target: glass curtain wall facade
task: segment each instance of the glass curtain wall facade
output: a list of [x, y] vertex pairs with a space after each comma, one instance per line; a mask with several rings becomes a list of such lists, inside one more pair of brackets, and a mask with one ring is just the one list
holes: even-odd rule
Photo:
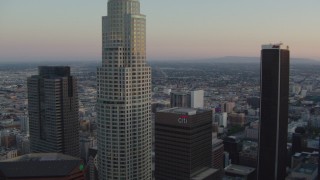
[[75, 78], [70, 75], [70, 67], [50, 66], [41, 66], [39, 69], [39, 75], [35, 75], [28, 78], [27, 82], [28, 88], [28, 108], [30, 132], [30, 143], [31, 151], [37, 153], [52, 153], [50, 152], [62, 153], [76, 157], [80, 157], [79, 138], [79, 120], [77, 82]]
[[289, 68], [290, 57], [289, 48], [280, 44], [262, 45], [261, 58], [261, 104], [259, 142], [258, 176], [258, 180], [271, 180], [269, 179], [280, 180], [285, 179], [286, 175], [287, 140], [288, 118], [289, 74]]

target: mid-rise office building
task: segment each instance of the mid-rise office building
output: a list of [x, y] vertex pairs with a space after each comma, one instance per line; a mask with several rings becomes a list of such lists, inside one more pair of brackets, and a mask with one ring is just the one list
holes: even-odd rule
[[225, 102], [222, 107], [222, 111], [225, 112], [229, 113], [233, 112], [233, 111], [235, 107], [235, 102]]
[[257, 167], [257, 149], [255, 148], [250, 148], [245, 150], [244, 150], [239, 153], [239, 164], [242, 165], [255, 168]]
[[319, 167], [319, 152], [315, 152], [309, 153], [310, 152], [295, 153], [291, 158], [291, 168], [286, 179], [287, 180], [298, 180], [296, 179], [312, 180], [319, 179], [320, 176], [318, 176], [319, 172], [318, 165]]
[[30, 143], [31, 151], [36, 153], [43, 152], [49, 153], [50, 152], [62, 153], [77, 157], [80, 155], [79, 148], [79, 124], [77, 84], [75, 78], [70, 75], [70, 67], [65, 67], [55, 66], [51, 67], [47, 66], [43, 66], [38, 69], [39, 74], [29, 77], [27, 81], [28, 89], [28, 103], [29, 121]]
[[191, 108], [203, 108], [204, 106], [204, 91], [202, 90], [197, 90], [189, 92], [191, 93]]
[[288, 47], [281, 44], [269, 44], [262, 46], [261, 55], [261, 107], [260, 120], [258, 166], [258, 179], [263, 180], [268, 179], [281, 180], [285, 179], [286, 173], [286, 163], [287, 149], [288, 110], [289, 80], [289, 64], [290, 56]]
[[16, 139], [16, 135], [8, 132], [3, 132], [0, 138], [1, 138], [0, 142], [1, 142], [0, 146], [3, 146], [5, 148], [14, 148], [17, 142]]
[[89, 155], [87, 163], [88, 172], [87, 170], [86, 175], [88, 178], [86, 179], [93, 180], [98, 180], [98, 171], [97, 154], [97, 147], [91, 147], [93, 148], [89, 148]]
[[170, 179], [183, 180], [189, 180], [202, 178], [200, 179], [207, 179], [213, 176], [218, 171], [211, 168], [212, 162], [212, 111], [187, 108], [173, 108], [160, 111], [156, 113], [155, 126], [155, 178], [158, 180], [166, 180]]
[[306, 150], [307, 146], [307, 136], [304, 128], [302, 127], [298, 127], [295, 129], [295, 133], [292, 134], [292, 154], [299, 153], [300, 153], [305, 150]]
[[228, 116], [228, 126], [230, 127], [234, 126], [238, 126], [243, 127], [246, 122], [246, 117], [244, 113], [230, 113]]
[[223, 140], [219, 139], [215, 137], [214, 137], [212, 141], [212, 167], [219, 170], [221, 174], [223, 172], [224, 166], [224, 149]]
[[218, 122], [219, 126], [223, 126], [225, 129], [227, 126], [228, 114], [225, 112], [222, 113], [216, 112], [214, 116], [216, 122]]
[[248, 105], [252, 107], [250, 108], [256, 109], [260, 108], [260, 97], [248, 97], [247, 100]]
[[22, 115], [24, 116], [18, 116], [18, 118], [20, 121], [21, 126], [20, 127], [22, 132], [28, 136], [29, 136], [29, 117], [26, 115]]
[[229, 153], [229, 157], [231, 161], [232, 164], [239, 164], [239, 153], [240, 153], [242, 149], [242, 145], [239, 139], [233, 136], [229, 136], [223, 139], [224, 148], [224, 152], [225, 151]]
[[99, 180], [121, 179], [142, 180], [150, 180], [152, 176], [151, 125], [151, 69], [146, 60], [146, 17], [140, 13], [140, 4], [139, 0], [108, 0], [108, 15], [102, 18], [102, 65], [97, 70], [97, 102], [96, 107], [98, 128], [97, 137]]
[[204, 91], [202, 90], [195, 90], [193, 91], [179, 91], [171, 92], [170, 94], [171, 98], [170, 99], [171, 107], [177, 107], [196, 108], [203, 108], [204, 106]]
[[19, 134], [21, 135], [16, 135], [16, 144], [19, 156], [20, 155], [29, 154], [30, 152], [30, 140], [28, 136], [23, 135]]
[[259, 134], [259, 130], [258, 128], [250, 127], [246, 127], [245, 130], [245, 136], [247, 139], [256, 140], [257, 142]]
[[176, 92], [171, 92], [170, 95], [170, 101], [171, 107], [191, 107], [191, 97], [190, 93], [182, 91], [183, 92], [178, 91]]
[[80, 147], [80, 158], [84, 160], [86, 162], [88, 161], [89, 153], [89, 149], [95, 146], [95, 141], [93, 137], [90, 137], [85, 134], [80, 134], [80, 141], [79, 139]]

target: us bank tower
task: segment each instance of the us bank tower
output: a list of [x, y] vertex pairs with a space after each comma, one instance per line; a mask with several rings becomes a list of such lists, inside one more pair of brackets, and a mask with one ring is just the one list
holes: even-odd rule
[[151, 164], [151, 106], [150, 102], [151, 98], [151, 69], [146, 63], [146, 19], [145, 15], [140, 14], [140, 2], [137, 0], [108, 0], [108, 12], [107, 16], [102, 17], [102, 65], [97, 70], [97, 104], [96, 104], [98, 128], [98, 168], [100, 180], [112, 179], [127, 180], [150, 180], [152, 175]]

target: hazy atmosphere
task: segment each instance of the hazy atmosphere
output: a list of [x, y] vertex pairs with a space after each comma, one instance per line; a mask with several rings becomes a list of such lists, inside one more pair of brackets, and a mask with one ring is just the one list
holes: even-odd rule
[[0, 0], [0, 179], [33, 180], [125, 180], [320, 180], [320, 50], [320, 0], [264, 0], [115, 0]]
[[[197, 1], [191, 0], [156, 0], [141, 0], [141, 13], [147, 14], [147, 40], [148, 60], [184, 60], [210, 58], [229, 56], [240, 56], [259, 57], [261, 44], [268, 43], [283, 42], [289, 45], [292, 57], [316, 59], [320, 60], [320, 53], [317, 49], [320, 45], [320, 10], [320, 1], [312, 0], [308, 1], [292, 0], [278, 1], [274, 0], [264, 1], [249, 0], [241, 1], [228, 1], [206, 0]], [[33, 0], [24, 1], [18, 0], [1, 0], [0, 5], [0, 62], [17, 61], [62, 61], [66, 60], [77, 61], [101, 60], [101, 16], [107, 15], [107, 0], [97, 0], [93, 1], [81, 0], [57, 0], [53, 1]]]

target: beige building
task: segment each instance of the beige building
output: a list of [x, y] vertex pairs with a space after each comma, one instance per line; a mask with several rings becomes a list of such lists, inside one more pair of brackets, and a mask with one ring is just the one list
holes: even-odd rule
[[152, 176], [151, 163], [151, 80], [151, 70], [146, 61], [146, 19], [145, 15], [140, 14], [140, 2], [137, 0], [108, 0], [108, 15], [102, 18], [102, 65], [98, 68], [97, 75], [97, 103], [96, 107], [98, 127], [98, 158], [99, 180], [123, 179], [142, 180], [150, 180]]
[[244, 113], [232, 113], [228, 115], [228, 126], [244, 126], [245, 122], [246, 122], [246, 118]]

